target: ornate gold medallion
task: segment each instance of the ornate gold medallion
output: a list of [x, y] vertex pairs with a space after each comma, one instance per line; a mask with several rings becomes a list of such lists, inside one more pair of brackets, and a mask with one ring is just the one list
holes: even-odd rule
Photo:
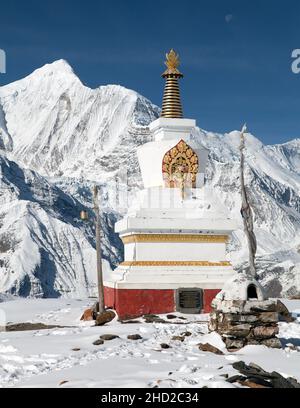
[[186, 187], [196, 188], [196, 178], [198, 171], [199, 164], [197, 155], [189, 145], [182, 139], [177, 145], [168, 151], [165, 155], [163, 159], [162, 168], [163, 176], [165, 187], [174, 188], [179, 188], [182, 190]]

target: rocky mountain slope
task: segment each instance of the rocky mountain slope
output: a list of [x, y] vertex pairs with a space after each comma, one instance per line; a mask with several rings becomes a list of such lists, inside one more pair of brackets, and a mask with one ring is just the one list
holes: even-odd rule
[[[122, 245], [113, 231], [114, 221], [126, 212], [126, 205], [119, 205], [114, 188], [115, 180], [121, 181], [119, 188], [125, 188], [125, 175], [127, 175], [130, 194], [142, 187], [136, 155], [136, 146], [151, 140], [146, 126], [159, 115], [159, 109], [137, 93], [115, 85], [102, 86], [92, 90], [83, 85], [66, 62], [61, 60], [40, 68], [24, 79], [0, 88], [0, 153], [0, 291], [35, 296], [76, 296], [89, 295], [95, 291], [95, 260], [92, 224], [83, 225], [78, 219], [80, 209], [91, 206], [90, 188], [95, 181], [101, 186], [103, 209], [102, 217], [105, 266], [106, 274], [122, 257]], [[255, 225], [259, 248], [258, 259], [261, 281], [273, 296], [300, 294], [300, 176], [299, 139], [281, 145], [265, 146], [252, 135], [248, 133], [246, 154], [247, 170], [246, 180], [255, 213]], [[243, 268], [247, 256], [240, 216], [238, 131], [223, 135], [197, 129], [193, 136], [196, 141], [206, 146], [210, 151], [206, 182], [229, 209], [232, 216], [240, 221], [240, 229], [236, 231], [228, 250], [236, 268]]]

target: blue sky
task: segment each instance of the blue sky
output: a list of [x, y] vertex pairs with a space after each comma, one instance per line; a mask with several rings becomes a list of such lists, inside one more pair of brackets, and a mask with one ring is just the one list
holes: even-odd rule
[[182, 62], [181, 69], [186, 76], [181, 83], [182, 96], [185, 117], [196, 118], [199, 126], [207, 130], [225, 132], [240, 128], [243, 123], [247, 121], [250, 131], [266, 143], [280, 143], [300, 136], [300, 74], [296, 75], [291, 72], [292, 50], [300, 47], [300, 2], [296, 0], [174, 0], [170, 1], [154, 0], [116, 0], [112, 1], [80, 0], [22, 1], [10, 0], [0, 5], [0, 47], [7, 53], [7, 74], [0, 74], [0, 84], [8, 83], [23, 77], [44, 64], [62, 58], [67, 60], [84, 83], [91, 87], [108, 84], [119, 84], [138, 91], [156, 104], [161, 105], [163, 81], [160, 76], [163, 71], [164, 54], [172, 47], [179, 52]]

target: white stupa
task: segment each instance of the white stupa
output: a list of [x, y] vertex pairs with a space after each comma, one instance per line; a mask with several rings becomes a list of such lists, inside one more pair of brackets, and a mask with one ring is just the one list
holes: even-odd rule
[[167, 69], [162, 76], [166, 79], [164, 98], [161, 117], [150, 124], [150, 131], [154, 140], [138, 148], [137, 153], [144, 186], [124, 219], [116, 223], [115, 229], [119, 234], [124, 244], [125, 258], [112, 275], [111, 280], [105, 282], [105, 304], [117, 310], [119, 317], [126, 318], [149, 313], [164, 313], [176, 311], [199, 313], [203, 311], [209, 312], [211, 301], [223, 287], [225, 282], [235, 274], [226, 254], [226, 245], [232, 232], [236, 227], [236, 222], [230, 219], [226, 209], [219, 204], [213, 192], [205, 187], [205, 170], [209, 151], [198, 142], [193, 141], [192, 132], [196, 125], [195, 120], [183, 119], [178, 80], [183, 76], [178, 69], [179, 62], [177, 54], [172, 50], [167, 56]]

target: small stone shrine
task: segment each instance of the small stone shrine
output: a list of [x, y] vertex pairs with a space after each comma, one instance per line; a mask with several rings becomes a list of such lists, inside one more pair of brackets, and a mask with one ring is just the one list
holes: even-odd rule
[[267, 299], [261, 286], [256, 280], [250, 277], [245, 272], [237, 275], [226, 283], [223, 289], [212, 302], [213, 311], [210, 315], [209, 330], [218, 332], [222, 337], [228, 350], [237, 350], [247, 345], [263, 345], [274, 348], [281, 348], [281, 341], [275, 336], [279, 333], [278, 322], [281, 318], [290, 319], [289, 312], [281, 302], [276, 300]]

